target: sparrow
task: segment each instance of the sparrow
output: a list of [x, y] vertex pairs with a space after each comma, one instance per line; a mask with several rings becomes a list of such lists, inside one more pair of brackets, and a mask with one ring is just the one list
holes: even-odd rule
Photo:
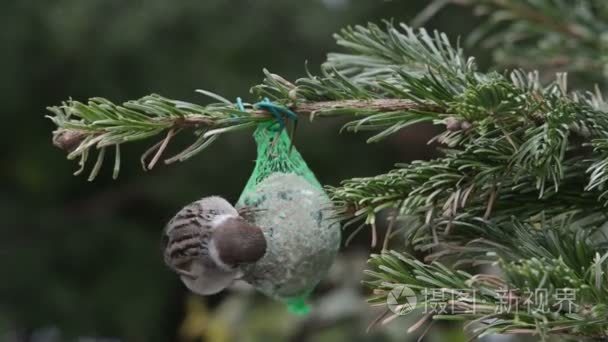
[[164, 260], [170, 269], [177, 273], [187, 288], [200, 295], [209, 295], [219, 292], [228, 286], [236, 279], [242, 277], [241, 265], [255, 262], [263, 257], [266, 252], [267, 243], [261, 228], [250, 223], [226, 200], [217, 196], [203, 198], [185, 206], [173, 217], [165, 227], [163, 232], [162, 245]]

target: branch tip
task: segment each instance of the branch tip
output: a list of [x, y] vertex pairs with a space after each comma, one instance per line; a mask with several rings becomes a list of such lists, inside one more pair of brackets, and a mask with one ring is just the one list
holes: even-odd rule
[[80, 144], [84, 139], [86, 135], [82, 132], [61, 128], [59, 128], [53, 132], [52, 142], [54, 146], [69, 153], [73, 152]]

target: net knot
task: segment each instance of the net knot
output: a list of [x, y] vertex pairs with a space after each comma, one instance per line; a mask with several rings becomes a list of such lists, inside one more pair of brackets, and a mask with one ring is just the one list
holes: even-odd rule
[[279, 131], [283, 130], [286, 125], [286, 119], [292, 120], [297, 123], [298, 118], [296, 114], [288, 108], [284, 106], [273, 103], [267, 98], [263, 98], [265, 99], [255, 104], [254, 103], [254, 107], [260, 109], [270, 112], [274, 116], [275, 120], [279, 123]]

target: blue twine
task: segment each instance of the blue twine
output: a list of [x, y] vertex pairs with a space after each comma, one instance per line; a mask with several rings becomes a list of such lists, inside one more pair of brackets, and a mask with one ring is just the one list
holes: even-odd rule
[[[295, 113], [288, 108], [271, 102], [268, 98], [264, 98], [263, 100], [254, 104], [253, 107], [264, 110], [272, 114], [275, 119], [279, 124], [278, 132], [285, 128], [286, 124], [285, 118], [290, 119], [297, 123], [299, 117]], [[245, 112], [245, 108], [242, 100], [239, 96], [236, 99], [236, 106], [239, 111]]]
[[237, 107], [239, 110], [244, 112], [245, 110], [242, 100], [240, 97], [238, 97], [236, 98], [237, 102]]
[[271, 102], [268, 98], [263, 98], [265, 99], [255, 104], [254, 103], [254, 107], [270, 112], [274, 116], [275, 120], [279, 123], [279, 131], [283, 130], [286, 126], [285, 117], [289, 118], [295, 122], [297, 122], [298, 118], [296, 114], [288, 108]]

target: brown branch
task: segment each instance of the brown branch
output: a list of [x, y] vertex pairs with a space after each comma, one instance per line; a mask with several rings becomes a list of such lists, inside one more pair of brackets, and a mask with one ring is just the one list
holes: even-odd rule
[[323, 111], [343, 109], [364, 109], [372, 111], [385, 112], [399, 111], [416, 110], [438, 110], [439, 108], [414, 102], [410, 100], [400, 99], [376, 99], [372, 100], [352, 100], [332, 101], [310, 102], [304, 102], [290, 108], [296, 113], [304, 115], [315, 115], [315, 114]]
[[[410, 100], [402, 99], [375, 99], [371, 100], [344, 100], [330, 101], [308, 102], [303, 102], [289, 106], [290, 110], [299, 115], [315, 116], [317, 113], [343, 109], [362, 110], [368, 110], [371, 112], [385, 112], [417, 110], [439, 111], [442, 109], [435, 106], [429, 105], [424, 105]], [[182, 118], [175, 122], [175, 127], [190, 127], [215, 126], [215, 120], [194, 115]], [[272, 118], [271, 114], [264, 110], [252, 110], [248, 113], [253, 117], [264, 118]]]

